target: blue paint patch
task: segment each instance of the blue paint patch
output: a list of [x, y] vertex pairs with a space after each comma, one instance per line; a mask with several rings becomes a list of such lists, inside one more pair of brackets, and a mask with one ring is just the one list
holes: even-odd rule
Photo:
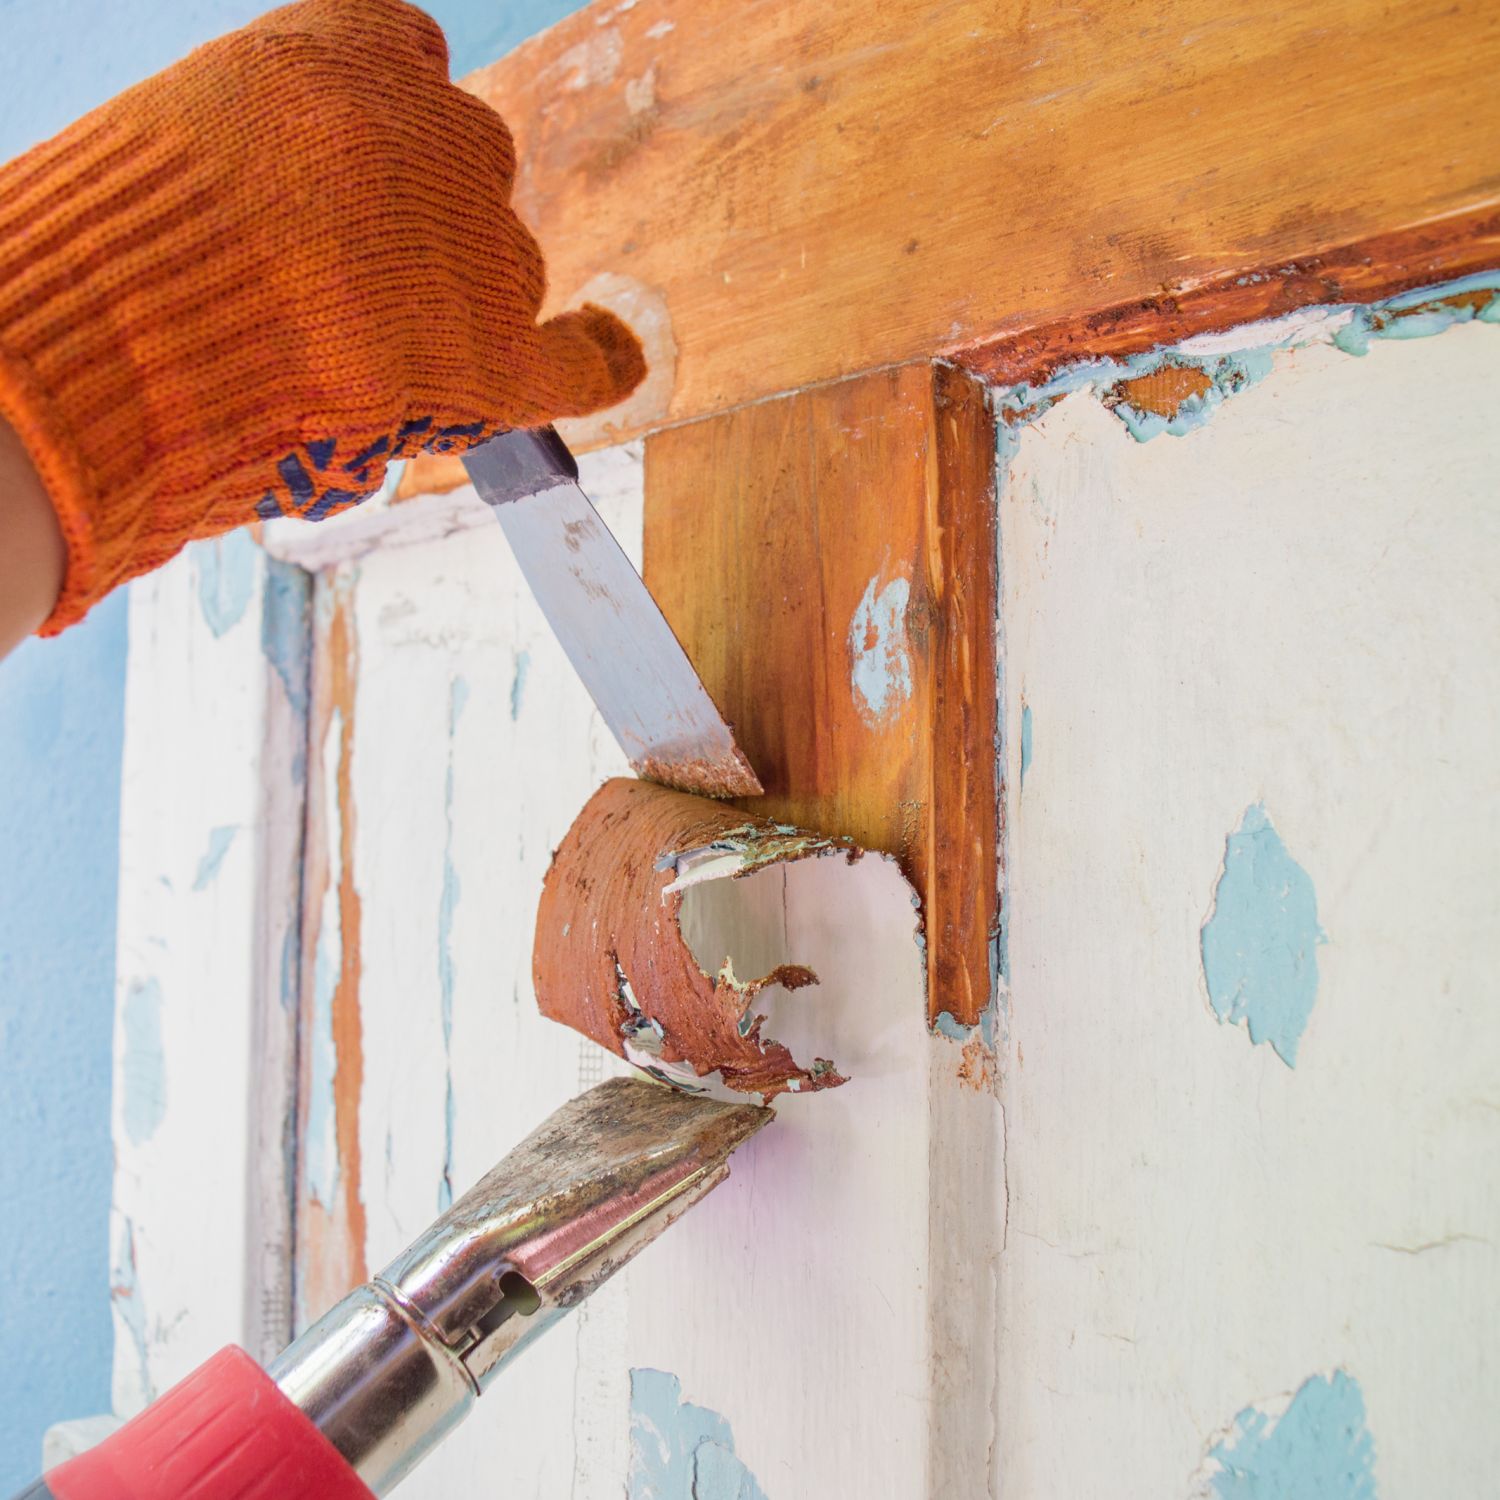
[[[1041, 384], [1022, 383], [999, 393], [994, 403], [1002, 425], [1033, 420], [1066, 396], [1082, 390], [1098, 395], [1138, 443], [1164, 434], [1181, 437], [1203, 426], [1227, 399], [1265, 378], [1271, 372], [1276, 344], [1261, 348], [1227, 354], [1195, 355], [1172, 349], [1157, 349], [1120, 360], [1096, 359], [1067, 368]], [[1124, 383], [1155, 373], [1166, 365], [1201, 370], [1209, 382], [1204, 391], [1185, 397], [1172, 417], [1134, 407], [1117, 392]]]
[[970, 1025], [958, 1021], [951, 1011], [941, 1010], [929, 1026], [931, 1031], [951, 1041], [966, 1044], [977, 1032], [985, 1046], [991, 1049], [995, 1046], [1000, 1016], [1000, 1006], [997, 998], [993, 998], [981, 1012], [977, 1025]]
[[[1363, 356], [1373, 338], [1412, 338], [1429, 336], [1469, 320], [1500, 325], [1500, 272], [1488, 271], [1412, 291], [1369, 305], [1328, 304], [1301, 309], [1285, 331], [1264, 345], [1228, 354], [1199, 354], [1167, 346], [1118, 360], [1101, 358], [1072, 365], [1035, 384], [1026, 381], [995, 393], [993, 400], [1002, 439], [1002, 474], [1009, 456], [1004, 450], [1006, 432], [1035, 419], [1067, 395], [1086, 390], [1101, 398], [1138, 442], [1162, 435], [1184, 436], [1205, 424], [1229, 397], [1257, 383], [1270, 372], [1275, 352], [1330, 341], [1344, 352]], [[1120, 384], [1154, 373], [1167, 364], [1202, 370], [1210, 382], [1205, 392], [1187, 397], [1173, 416], [1143, 411], [1112, 395]], [[1450, 306], [1441, 299], [1487, 291], [1496, 294], [1474, 306]], [[1335, 332], [1316, 328], [1319, 315], [1330, 316], [1349, 315]]]
[[879, 726], [902, 707], [912, 694], [912, 674], [905, 625], [910, 589], [908, 579], [897, 577], [877, 592], [878, 579], [871, 579], [852, 617], [848, 637], [851, 660], [851, 686], [857, 707], [869, 725]]
[[509, 697], [510, 715], [512, 721], [518, 721], [521, 709], [531, 662], [530, 653], [524, 649], [516, 653], [514, 660], [514, 668]]
[[1210, 382], [1203, 391], [1186, 396], [1171, 416], [1134, 407], [1127, 400], [1106, 398], [1106, 403], [1138, 443], [1165, 434], [1179, 438], [1204, 426], [1228, 398], [1259, 382], [1271, 372], [1273, 362], [1271, 349], [1258, 349], [1230, 355], [1202, 358], [1173, 354], [1170, 363], [1201, 369]]
[[[1500, 323], [1500, 272], [1476, 273], [1438, 288], [1423, 288], [1374, 304], [1352, 308], [1349, 320], [1333, 337], [1334, 344], [1345, 352], [1362, 358], [1367, 353], [1372, 339], [1408, 339], [1432, 336], [1459, 324], [1471, 322]], [[1485, 301], [1455, 305], [1442, 299], [1480, 292], [1494, 293]]]
[[237, 825], [220, 825], [210, 831], [208, 849], [200, 860], [192, 887], [193, 891], [202, 892], [214, 880], [238, 830]]
[[294, 748], [292, 770], [295, 783], [300, 787], [305, 783], [307, 720], [309, 706], [312, 624], [311, 573], [292, 564], [271, 560], [267, 563], [261, 630], [261, 651], [280, 683], [294, 721], [292, 728]]
[[193, 553], [197, 572], [200, 609], [205, 621], [216, 638], [224, 635], [245, 617], [254, 591], [255, 563], [259, 549], [247, 529], [241, 529], [193, 545]]
[[[461, 892], [461, 884], [453, 862], [454, 737], [470, 691], [466, 679], [457, 675], [450, 683], [448, 722], [448, 755], [445, 779], [445, 838], [443, 858], [443, 874], [438, 917], [438, 953], [441, 1017], [446, 1069], [445, 1138], [443, 1163], [438, 1192], [439, 1212], [445, 1211], [453, 1202], [453, 1163], [456, 1111], [452, 1072], [452, 1041], [455, 970], [451, 946], [454, 915]], [[514, 686], [511, 699], [515, 703]]]
[[1366, 1427], [1366, 1411], [1358, 1382], [1339, 1369], [1329, 1377], [1315, 1376], [1305, 1382], [1279, 1417], [1250, 1405], [1236, 1415], [1229, 1435], [1212, 1445], [1205, 1468], [1216, 1500], [1377, 1500], [1373, 1441]]
[[1032, 711], [1029, 705], [1023, 702], [1021, 718], [1020, 747], [1020, 784], [1023, 791], [1026, 776], [1032, 762], [1033, 746], [1033, 727]]
[[1317, 981], [1316, 947], [1327, 940], [1318, 923], [1315, 893], [1311, 879], [1289, 854], [1261, 804], [1248, 808], [1239, 829], [1227, 838], [1224, 865], [1216, 888], [1213, 911], [1201, 930], [1202, 965], [1211, 1005], [1221, 1023], [1246, 1023], [1252, 1043], [1269, 1042], [1287, 1066], [1294, 1066], [1298, 1044], [1316, 998]]
[[938, 1013], [931, 1025], [931, 1030], [951, 1041], [962, 1043], [967, 1041], [972, 1034], [974, 1028], [958, 1021], [950, 1011], [944, 1010]]
[[767, 1500], [756, 1479], [736, 1453], [732, 1431], [726, 1419], [711, 1409], [683, 1402], [680, 1381], [671, 1374], [648, 1368], [635, 1368], [630, 1371], [631, 1391], [630, 1456], [626, 1500]]
[[122, 1114], [126, 1133], [131, 1143], [138, 1146], [151, 1138], [164, 1119], [167, 1099], [162, 1031], [162, 995], [158, 981], [152, 977], [130, 982], [122, 1014], [123, 1045], [122, 1072], [123, 1095]]

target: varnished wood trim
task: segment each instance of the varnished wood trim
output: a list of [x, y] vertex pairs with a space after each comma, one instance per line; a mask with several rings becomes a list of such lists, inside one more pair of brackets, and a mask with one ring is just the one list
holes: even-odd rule
[[[1039, 8], [1016, 0], [792, 0], [599, 0], [465, 81], [509, 120], [519, 151], [514, 201], [547, 252], [552, 308], [592, 299], [618, 307], [646, 335], [655, 379], [645, 398], [568, 434], [575, 447], [598, 445], [859, 371], [1086, 325], [1099, 338], [1168, 340], [1181, 334], [1175, 305], [1201, 288], [1244, 288], [1200, 304], [1209, 319], [1250, 320], [1303, 297], [1368, 299], [1403, 281], [1379, 265], [1410, 265], [1437, 220], [1479, 233], [1500, 201], [1500, 91], [1486, 85], [1500, 64], [1500, 7], [1350, 0], [1333, 11], [1319, 0], [1167, 0], [1148, 9], [1101, 0]], [[1473, 260], [1438, 249], [1413, 274], [1440, 277]], [[1282, 285], [1259, 288], [1253, 277], [1270, 272]]]

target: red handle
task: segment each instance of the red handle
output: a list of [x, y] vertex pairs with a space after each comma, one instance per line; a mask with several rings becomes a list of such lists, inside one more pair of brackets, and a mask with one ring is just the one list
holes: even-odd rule
[[104, 1442], [49, 1472], [44, 1481], [55, 1500], [373, 1500], [373, 1494], [322, 1433], [282, 1392], [246, 1352], [232, 1345], [213, 1357]]

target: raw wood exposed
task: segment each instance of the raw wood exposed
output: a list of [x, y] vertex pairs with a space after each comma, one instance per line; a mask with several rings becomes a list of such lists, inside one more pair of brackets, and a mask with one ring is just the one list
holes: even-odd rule
[[[596, 2], [466, 81], [510, 120], [519, 148], [516, 203], [547, 251], [554, 307], [593, 295], [630, 304], [675, 353], [676, 385], [657, 413], [632, 410], [614, 438], [823, 380], [1117, 308], [1142, 307], [1156, 342], [1175, 336], [1162, 304], [1205, 280], [1237, 278], [1500, 199], [1500, 92], [1486, 84], [1500, 62], [1500, 7], [1432, 0], [1392, 7], [1375, 0], [1247, 0], [1228, 9], [1201, 0], [1032, 6], [1028, 0], [862, 0], [834, 5], [767, 0], [642, 0], [630, 6]], [[1229, 309], [1229, 322], [1267, 315], [1265, 306]], [[1462, 268], [1435, 264], [1434, 280]]]
[[863, 847], [895, 853], [922, 897], [928, 938], [929, 1011], [973, 1025], [990, 999], [990, 947], [997, 916], [996, 874], [994, 436], [981, 387], [962, 372], [911, 364], [656, 433], [646, 445], [645, 577], [766, 787], [767, 796], [740, 804], [768, 816], [853, 839]]

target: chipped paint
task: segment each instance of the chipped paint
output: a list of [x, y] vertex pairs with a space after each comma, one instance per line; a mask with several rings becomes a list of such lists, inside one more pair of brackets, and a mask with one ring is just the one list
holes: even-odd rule
[[995, 1047], [1001, 1016], [998, 994], [982, 1011], [976, 1023], [970, 1024], [960, 1020], [949, 1010], [940, 1010], [930, 1023], [930, 1031], [952, 1042], [966, 1044], [976, 1036], [991, 1050]]
[[192, 886], [193, 891], [202, 892], [214, 881], [238, 831], [237, 825], [218, 825], [210, 831], [208, 846], [199, 862]]
[[1031, 707], [1023, 701], [1021, 715], [1019, 780], [1020, 788], [1024, 792], [1024, 783], [1032, 762], [1033, 752], [1033, 719]]
[[241, 529], [194, 544], [192, 550], [197, 576], [199, 604], [204, 619], [215, 637], [220, 638], [243, 619], [247, 612], [254, 592], [256, 561], [259, 550], [248, 528]]
[[[468, 698], [469, 688], [465, 678], [457, 675], [450, 681], [447, 732], [448, 744], [444, 790], [445, 835], [443, 853], [443, 871], [438, 920], [438, 960], [442, 1033], [445, 1063], [444, 1153], [438, 1196], [439, 1212], [446, 1211], [453, 1203], [453, 1160], [456, 1107], [452, 1069], [452, 1044], [455, 971], [452, 944], [454, 914], [462, 890], [453, 857], [454, 819], [454, 744], [458, 723]], [[516, 693], [512, 687], [513, 718]]]
[[1229, 836], [1211, 911], [1201, 930], [1202, 967], [1211, 1007], [1221, 1023], [1246, 1024], [1252, 1043], [1269, 1042], [1288, 1067], [1295, 1065], [1297, 1048], [1317, 995], [1316, 947], [1327, 940], [1319, 927], [1313, 881], [1290, 855], [1261, 804], [1248, 808], [1238, 830]]
[[[143, 1407], [155, 1398], [156, 1390], [150, 1371], [148, 1332], [145, 1306], [139, 1285], [134, 1224], [130, 1217], [116, 1213], [119, 1223], [110, 1264], [110, 1300], [117, 1327], [123, 1329], [135, 1356], [136, 1389], [132, 1394], [135, 1403]], [[117, 1411], [125, 1403], [116, 1402]]]
[[1341, 1369], [1328, 1376], [1316, 1375], [1305, 1381], [1292, 1397], [1250, 1406], [1238, 1412], [1226, 1432], [1212, 1444], [1199, 1477], [1195, 1500], [1377, 1500], [1374, 1443], [1366, 1425], [1366, 1411], [1359, 1383]]
[[304, 856], [304, 952], [310, 969], [304, 989], [306, 1046], [301, 1087], [302, 1154], [296, 1295], [299, 1318], [307, 1322], [366, 1276], [366, 1213], [363, 1201], [359, 1125], [364, 1065], [360, 1015], [361, 904], [353, 870], [357, 829], [352, 783], [359, 653], [351, 605], [358, 569], [341, 567], [319, 578], [316, 599], [318, 650], [313, 670], [314, 700], [306, 848]]
[[767, 1500], [755, 1477], [736, 1453], [730, 1422], [712, 1409], [683, 1401], [680, 1380], [670, 1373], [648, 1368], [633, 1368], [630, 1372], [630, 1460], [626, 1490], [627, 1500]]
[[155, 977], [130, 981], [122, 1013], [123, 1049], [121, 1076], [123, 1087], [122, 1113], [126, 1134], [132, 1145], [139, 1146], [153, 1136], [165, 1117], [167, 1098], [162, 1027], [162, 991]]
[[[314, 1200], [326, 1209], [335, 1205], [338, 1184], [337, 1089], [338, 1057], [334, 1033], [334, 1002], [343, 966], [343, 950], [340, 915], [341, 850], [337, 842], [331, 842], [328, 851], [328, 882], [322, 896], [314, 952], [311, 1025], [308, 1030], [309, 1077], [304, 1152], [306, 1189]], [[328, 725], [328, 737], [336, 744], [343, 739], [342, 714], [335, 709]], [[328, 799], [337, 798], [337, 760], [325, 765]]]
[[512, 677], [509, 693], [509, 705], [510, 717], [513, 722], [518, 722], [523, 704], [527, 680], [531, 664], [531, 655], [529, 650], [522, 648], [515, 653]]
[[1403, 339], [1432, 336], [1458, 324], [1474, 321], [1500, 324], [1500, 275], [1482, 272], [1440, 290], [1422, 289], [1369, 306], [1354, 308], [1347, 323], [1334, 334], [1333, 343], [1345, 352], [1363, 358], [1374, 339]]
[[850, 660], [851, 690], [862, 719], [872, 728], [880, 728], [901, 711], [913, 694], [913, 673], [905, 620], [911, 591], [908, 578], [899, 577], [881, 586], [877, 576], [870, 580], [851, 618], [848, 634]]
[[1270, 372], [1275, 353], [1328, 342], [1349, 354], [1364, 355], [1372, 339], [1426, 337], [1470, 320], [1500, 324], [1500, 272], [1490, 271], [1409, 292], [1376, 303], [1311, 306], [1274, 320], [1190, 338], [1178, 344], [1118, 358], [1100, 357], [1064, 366], [1038, 381], [997, 388], [991, 399], [1002, 428], [1029, 423], [1066, 395], [1088, 391], [1118, 417], [1134, 439], [1142, 443], [1160, 435], [1184, 436], [1204, 425], [1229, 398], [1258, 383]]

